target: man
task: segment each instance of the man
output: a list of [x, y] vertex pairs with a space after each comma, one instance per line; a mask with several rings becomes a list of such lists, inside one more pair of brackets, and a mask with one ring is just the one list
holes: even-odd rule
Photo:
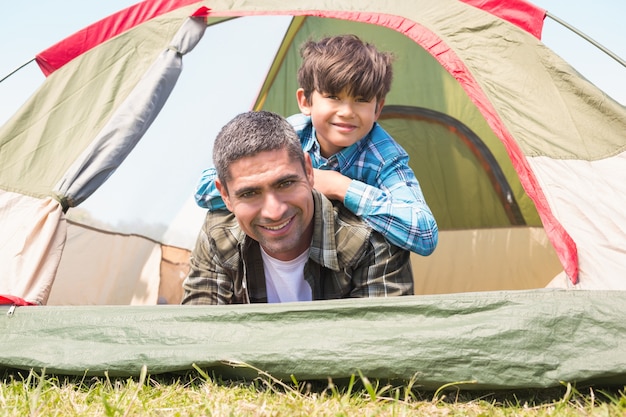
[[392, 245], [360, 219], [337, 202], [333, 203], [314, 189], [314, 175], [310, 156], [302, 151], [298, 136], [288, 122], [277, 114], [261, 111], [240, 114], [223, 127], [214, 142], [213, 159], [217, 174], [216, 185], [228, 210], [220, 210], [208, 213], [191, 258], [191, 270], [184, 282], [183, 304], [217, 304], [304, 301], [340, 298], [390, 296], [414, 294], [409, 252]]

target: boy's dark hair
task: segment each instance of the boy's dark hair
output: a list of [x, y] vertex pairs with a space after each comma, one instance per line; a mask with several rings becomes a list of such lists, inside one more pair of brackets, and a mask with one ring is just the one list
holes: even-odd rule
[[390, 89], [392, 80], [392, 65], [393, 57], [391, 53], [378, 51], [374, 45], [365, 42], [355, 35], [348, 35], [329, 36], [316, 42], [311, 40], [305, 42], [301, 47], [300, 52], [302, 59], [302, 63], [298, 71], [298, 85], [303, 89], [306, 100], [310, 103], [312, 91], [329, 94], [338, 94], [345, 89], [347, 94], [353, 97], [361, 97], [369, 101], [374, 97], [378, 102], [385, 98]]

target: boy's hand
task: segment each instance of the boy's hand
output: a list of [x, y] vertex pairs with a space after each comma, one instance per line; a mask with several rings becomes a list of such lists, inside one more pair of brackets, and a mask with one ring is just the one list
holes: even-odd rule
[[314, 169], [314, 188], [316, 189], [330, 199], [339, 201], [343, 203], [346, 194], [352, 180], [348, 177], [338, 172], [330, 170], [326, 170]]

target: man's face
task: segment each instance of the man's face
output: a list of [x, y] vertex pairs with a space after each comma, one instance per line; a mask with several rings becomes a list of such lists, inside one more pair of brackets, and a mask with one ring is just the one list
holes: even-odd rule
[[283, 261], [292, 260], [309, 248], [312, 236], [314, 204], [312, 195], [313, 181], [313, 171], [309, 156], [305, 154], [305, 170], [299, 161], [290, 159], [286, 150], [265, 151], [251, 157], [245, 157], [231, 164], [230, 171], [232, 178], [227, 184], [228, 192], [218, 179], [216, 185], [227, 207], [235, 215], [242, 230], [253, 239], [257, 241], [270, 256]]

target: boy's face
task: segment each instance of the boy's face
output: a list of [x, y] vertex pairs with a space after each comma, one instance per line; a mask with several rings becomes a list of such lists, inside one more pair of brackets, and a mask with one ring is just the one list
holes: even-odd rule
[[327, 158], [362, 139], [372, 128], [382, 109], [385, 100], [378, 103], [374, 97], [368, 102], [361, 97], [354, 97], [347, 95], [344, 91], [336, 95], [313, 91], [310, 102], [306, 100], [303, 89], [298, 89], [297, 94], [298, 105], [302, 113], [311, 117], [321, 149], [322, 156]]
[[293, 160], [285, 149], [271, 151], [265, 151], [253, 156], [241, 158], [230, 165], [229, 171], [234, 174], [227, 184], [227, 189], [216, 179], [216, 186], [229, 210], [235, 215], [241, 228], [248, 236], [257, 241], [270, 256], [283, 261], [292, 260], [309, 248], [312, 239], [314, 205], [312, 193], [314, 175], [309, 155], [305, 153], [305, 168], [299, 161]]

